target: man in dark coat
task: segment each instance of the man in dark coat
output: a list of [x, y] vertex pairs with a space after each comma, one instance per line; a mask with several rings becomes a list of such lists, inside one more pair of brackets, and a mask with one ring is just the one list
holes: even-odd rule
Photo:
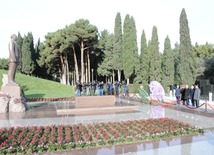
[[199, 102], [201, 91], [198, 86], [197, 84], [195, 87], [194, 96], [194, 100], [196, 107], [199, 107]]
[[185, 90], [184, 95], [184, 99], [187, 107], [188, 105], [189, 107], [189, 102], [190, 98], [191, 90], [190, 90], [188, 85], [187, 84]]

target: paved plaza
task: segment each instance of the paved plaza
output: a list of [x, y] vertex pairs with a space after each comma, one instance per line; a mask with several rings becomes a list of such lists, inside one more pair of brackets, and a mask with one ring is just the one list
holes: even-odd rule
[[116, 104], [118, 106], [137, 105], [140, 109], [136, 111], [126, 112], [110, 112], [100, 111], [99, 113], [79, 114], [57, 114], [57, 109], [68, 109], [74, 107], [74, 102], [70, 101], [44, 102], [34, 102], [28, 103], [29, 110], [22, 114], [18, 113], [0, 114], [0, 127], [27, 126], [51, 125], [54, 124], [58, 125], [61, 124], [89, 123], [100, 122], [100, 121], [105, 122], [113, 121], [130, 120], [147, 118], [151, 118], [166, 117], [171, 118], [188, 123], [192, 125], [197, 126], [202, 128], [206, 131], [203, 135], [187, 136], [177, 138], [165, 139], [134, 144], [121, 145], [117, 145], [110, 147], [106, 147], [90, 149], [85, 149], [73, 151], [45, 153], [42, 154], [63, 155], [130, 155], [160, 155], [202, 155], [212, 155], [214, 148], [214, 111], [210, 107], [206, 111], [204, 106], [198, 109], [191, 109], [181, 105], [180, 106], [176, 105], [169, 106], [153, 105], [142, 103], [137, 101], [133, 101], [120, 98], [117, 98]]

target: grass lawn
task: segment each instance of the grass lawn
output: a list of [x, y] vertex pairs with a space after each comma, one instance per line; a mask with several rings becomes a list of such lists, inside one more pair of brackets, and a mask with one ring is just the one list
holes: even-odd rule
[[[16, 82], [21, 86], [24, 91], [26, 98], [35, 98], [40, 97], [38, 98], [45, 97], [67, 97], [74, 96], [73, 86], [69, 86], [48, 80], [43, 79], [35, 77], [25, 75], [18, 73], [16, 75]], [[0, 78], [1, 76], [0, 84], [2, 87], [2, 78], [3, 78], [2, 74], [7, 74], [7, 71], [5, 70], [0, 70]]]

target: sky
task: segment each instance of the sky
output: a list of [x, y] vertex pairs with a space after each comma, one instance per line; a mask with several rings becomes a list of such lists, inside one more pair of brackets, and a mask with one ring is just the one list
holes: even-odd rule
[[158, 31], [159, 44], [160, 52], [162, 52], [164, 47], [164, 41], [168, 34], [171, 41], [172, 49], [177, 41], [179, 44], [179, 20], [182, 8], [185, 8], [189, 24], [191, 41], [193, 45], [197, 42], [200, 44], [210, 43], [214, 43], [214, 0], [0, 0], [0, 58], [8, 58], [9, 53], [8, 50], [8, 44], [11, 34], [18, 34], [19, 31], [22, 37], [26, 36], [28, 32], [32, 32], [34, 39], [34, 45], [37, 41], [39, 37], [41, 41], [43, 41], [48, 32], [54, 32], [65, 27], [67, 25], [69, 25], [80, 19], [88, 19], [91, 24], [97, 26], [99, 33], [105, 29], [112, 33], [114, 32], [115, 17], [118, 12], [121, 13], [122, 25], [127, 14], [133, 16], [137, 30], [137, 35], [138, 45], [140, 45], [140, 40], [143, 29], [145, 32], [147, 41], [151, 39], [153, 25], [157, 27]]

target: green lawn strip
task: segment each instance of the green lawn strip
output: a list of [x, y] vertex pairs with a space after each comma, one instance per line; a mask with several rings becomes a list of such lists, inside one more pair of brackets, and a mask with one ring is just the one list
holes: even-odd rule
[[10, 154], [14, 153], [23, 154], [27, 154], [37, 152], [46, 152], [55, 151], [70, 150], [86, 148], [93, 148], [103, 146], [110, 146], [120, 144], [124, 144], [141, 142], [151, 140], [163, 139], [188, 135], [202, 134], [203, 130], [182, 122], [168, 118], [160, 118], [158, 119], [146, 119], [123, 121], [119, 122], [97, 123], [82, 124], [51, 126], [30, 127], [4, 128], [0, 129], [0, 154]]
[[[39, 78], [31, 76], [25, 75], [18, 73], [16, 75], [16, 82], [21, 86], [24, 91], [26, 98], [38, 98], [57, 97], [69, 97], [74, 96], [73, 86], [70, 86], [66, 85], [56, 82]], [[7, 71], [5, 70], [0, 70], [0, 77], [3, 77], [2, 74], [7, 74]], [[2, 80], [0, 80], [0, 85], [2, 85]]]

